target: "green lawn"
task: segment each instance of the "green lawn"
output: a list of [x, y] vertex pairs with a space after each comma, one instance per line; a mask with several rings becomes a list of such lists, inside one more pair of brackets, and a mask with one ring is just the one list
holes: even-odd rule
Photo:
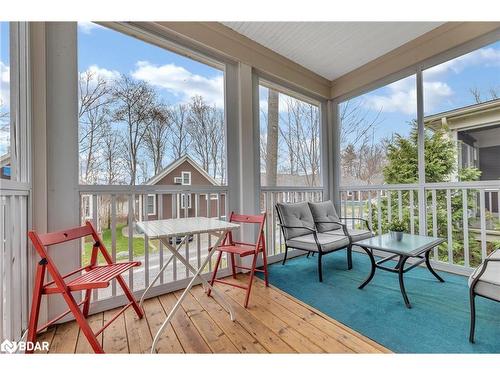
[[[128, 225], [124, 224], [119, 224], [116, 228], [116, 246], [117, 260], [123, 260], [128, 259], [129, 243], [128, 237], [123, 236], [122, 229]], [[139, 237], [134, 237], [132, 242], [134, 258], [140, 256], [144, 256], [144, 239]], [[101, 234], [101, 237], [110, 255], [112, 254], [111, 235], [111, 229], [104, 229]], [[85, 265], [89, 263], [92, 249], [92, 242], [85, 242], [84, 251], [82, 255], [82, 264]], [[156, 241], [149, 241], [149, 253], [157, 251], [158, 247]], [[99, 263], [105, 262], [101, 255], [99, 255]], [[128, 255], [119, 256], [117, 255], [121, 252], [126, 252]]]

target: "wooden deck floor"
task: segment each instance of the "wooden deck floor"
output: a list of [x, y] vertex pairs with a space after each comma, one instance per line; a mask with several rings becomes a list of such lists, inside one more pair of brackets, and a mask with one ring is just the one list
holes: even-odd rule
[[[387, 349], [274, 287], [265, 288], [264, 284], [259, 278], [254, 285], [248, 309], [243, 308], [244, 291], [218, 284], [219, 289], [223, 290], [236, 311], [236, 321], [232, 323], [225, 311], [217, 301], [205, 295], [201, 286], [194, 287], [171, 322], [170, 327], [165, 331], [157, 347], [159, 353], [388, 353]], [[138, 320], [132, 308], [128, 309], [98, 337], [102, 341], [105, 353], [149, 353], [153, 337], [180, 293], [171, 293], [144, 301], [145, 319]], [[50, 341], [49, 353], [92, 353], [91, 349], [75, 322], [70, 322], [53, 327], [38, 337], [38, 341]], [[92, 328], [97, 331], [117, 310], [113, 310], [88, 317]], [[246, 276], [238, 275], [238, 282], [246, 282]]]

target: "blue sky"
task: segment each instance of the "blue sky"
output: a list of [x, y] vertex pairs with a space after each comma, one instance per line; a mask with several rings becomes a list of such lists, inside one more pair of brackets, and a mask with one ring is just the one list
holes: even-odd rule
[[[91, 69], [108, 78], [116, 78], [122, 73], [127, 73], [139, 79], [144, 79], [156, 87], [167, 102], [172, 104], [186, 102], [194, 95], [201, 95], [212, 104], [223, 107], [223, 71], [214, 68], [114, 31], [96, 25], [89, 22], [80, 22], [78, 29], [78, 67], [80, 72]], [[427, 70], [424, 74], [425, 114], [432, 114], [473, 104], [473, 97], [469, 92], [469, 88], [478, 88], [486, 96], [489, 89], [495, 87], [500, 94], [500, 41]], [[406, 124], [416, 117], [416, 95], [415, 80], [414, 76], [391, 84], [354, 99], [361, 102], [369, 117], [374, 117], [381, 110], [374, 135], [377, 140], [395, 133], [407, 134], [410, 127]], [[0, 21], [0, 94], [4, 104], [3, 111], [8, 104], [8, 84], [9, 80], [8, 67], [9, 58], [8, 23]], [[0, 153], [5, 152], [7, 141], [6, 134], [0, 134]], [[268, 98], [262, 96], [261, 104]]]
[[[478, 88], [486, 99], [490, 98], [488, 91], [493, 87], [500, 96], [500, 41], [426, 70], [423, 75], [424, 81], [424, 115], [434, 114], [470, 105], [475, 103], [469, 89]], [[406, 136], [410, 129], [408, 122], [416, 118], [416, 76], [411, 76], [363, 95], [352, 100], [360, 104], [367, 114], [368, 119], [375, 118], [380, 111], [374, 136], [375, 140], [385, 137], [389, 137], [395, 132]]]
[[212, 104], [223, 106], [223, 71], [198, 62], [112, 30], [104, 28], [89, 22], [80, 22], [78, 29], [78, 71], [94, 70], [106, 77], [115, 78], [123, 73], [129, 74], [138, 79], [142, 79], [149, 82], [158, 89], [164, 99], [171, 104], [188, 101], [193, 95], [201, 95]]

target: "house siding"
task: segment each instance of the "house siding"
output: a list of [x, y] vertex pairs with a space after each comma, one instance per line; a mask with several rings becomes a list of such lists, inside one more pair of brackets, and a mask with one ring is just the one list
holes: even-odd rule
[[[209, 200], [207, 204], [207, 194], [199, 194], [199, 204], [198, 215], [196, 215], [196, 194], [191, 194], [191, 208], [187, 210], [187, 216], [184, 209], [180, 209], [180, 194], [177, 198], [171, 194], [163, 194], [163, 219], [200, 216], [213, 217], [217, 217], [218, 207], [218, 200]], [[182, 172], [191, 172], [191, 185], [185, 185], [186, 189], [195, 186], [205, 186], [210, 187], [215, 185], [209, 180], [193, 166], [190, 162], [186, 160], [154, 184], [157, 185], [174, 185], [174, 178], [181, 176]], [[225, 194], [220, 194], [219, 216], [225, 216]], [[159, 208], [157, 198], [156, 205], [156, 215], [148, 215], [148, 220], [154, 220], [158, 218]]]

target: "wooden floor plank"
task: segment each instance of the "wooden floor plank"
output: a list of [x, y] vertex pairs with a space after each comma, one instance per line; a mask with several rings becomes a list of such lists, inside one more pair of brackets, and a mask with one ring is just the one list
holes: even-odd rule
[[[186, 353], [211, 353], [210, 348], [205, 341], [202, 336], [190, 320], [181, 306], [174, 315], [171, 321], [174, 330], [183, 348]], [[177, 300], [173, 294], [166, 294], [159, 297], [160, 302], [165, 310], [168, 314], [174, 306]]]
[[257, 319], [245, 309], [236, 302], [230, 298], [225, 298], [234, 310], [238, 321], [252, 336], [258, 340], [260, 344], [266, 348], [270, 353], [296, 353], [296, 351], [286, 343], [277, 335], [273, 332], [263, 323]]
[[[250, 301], [250, 302], [246, 310], [258, 320], [262, 322], [272, 331], [291, 347], [299, 353], [326, 353], [323, 349], [316, 345], [267, 309]], [[228, 286], [224, 286], [223, 288], [226, 295], [229, 296], [243, 307], [245, 295], [240, 289]]]
[[75, 320], [70, 322], [64, 323], [57, 325], [55, 335], [49, 348], [49, 353], [75, 353], [78, 337], [79, 331], [79, 327]]
[[[271, 300], [268, 296], [263, 293], [266, 289], [264, 283], [256, 282], [262, 284], [263, 288], [253, 288], [252, 294], [250, 300], [252, 304], [263, 307], [278, 317], [291, 327], [293, 327], [304, 336], [328, 353], [353, 353], [354, 351], [337, 340], [333, 338], [323, 331], [318, 329], [314, 326], [294, 313], [294, 309], [290, 308], [285, 309], [279, 304]], [[241, 284], [246, 284], [247, 280], [239, 278], [234, 283]]]
[[39, 343], [46, 342], [48, 343], [49, 350], [38, 350], [34, 351], [34, 354], [48, 354], [49, 351], [52, 345], [52, 342], [55, 336], [56, 331], [56, 327], [51, 327], [46, 330], [46, 331], [39, 334], [36, 341]]
[[[233, 344], [226, 335], [210, 316], [196, 300], [192, 295], [188, 293], [182, 303], [182, 306], [188, 316], [201, 334], [213, 353], [239, 353], [238, 349]], [[177, 292], [173, 294], [179, 299], [182, 292]]]
[[[235, 311], [236, 321], [231, 321], [228, 314], [216, 298], [208, 297], [201, 286], [197, 286], [192, 289], [169, 325], [162, 334], [157, 346], [157, 352], [162, 353], [298, 353], [316, 353], [320, 352], [337, 353], [357, 352], [362, 353], [380, 353], [391, 352], [384, 347], [299, 300], [274, 287], [266, 288], [260, 279], [256, 279], [253, 288], [248, 310], [243, 307], [244, 294], [241, 290], [227, 286], [218, 286]], [[179, 292], [149, 299], [144, 302], [145, 317], [138, 320], [134, 310], [128, 309], [111, 324], [98, 339], [102, 340], [103, 347], [106, 353], [149, 353], [154, 336], [180, 295]], [[92, 351], [76, 322], [72, 321], [52, 327], [38, 337], [36, 341], [50, 341], [49, 353], [83, 353]], [[91, 316], [88, 320], [93, 330], [97, 330], [111, 318], [119, 309], [109, 311]], [[246, 275], [240, 275], [235, 283], [245, 283], [249, 280]]]
[[212, 298], [206, 295], [202, 287], [196, 286], [190, 291], [193, 296], [211, 317], [221, 328], [226, 334], [241, 353], [268, 353], [266, 349], [249, 333], [240, 325], [238, 321], [231, 321], [228, 314], [221, 305]]
[[[94, 351], [90, 345], [87, 339], [81, 330], [80, 330], [77, 343], [76, 349], [75, 353], [94, 353]], [[90, 316], [86, 319], [89, 325], [93, 332], [98, 331], [103, 325], [104, 313], [99, 313]], [[102, 338], [102, 334], [97, 336], [97, 340], [100, 342], [101, 346], [103, 341]]]
[[[125, 327], [124, 315], [120, 314], [103, 332], [103, 348], [106, 353], [129, 353], [127, 335]], [[111, 319], [121, 308], [118, 308], [104, 312], [104, 325], [111, 320]]]
[[[295, 299], [282, 291], [271, 286], [267, 288], [259, 278], [254, 285], [255, 289], [261, 291], [264, 298], [268, 298], [275, 303], [277, 303], [283, 308], [293, 312], [300, 317], [318, 329], [324, 332], [355, 352], [358, 353], [372, 353], [391, 352], [379, 344], [361, 335], [350, 328], [331, 318], [326, 316], [315, 309]], [[243, 282], [246, 276], [242, 276]]]
[[[143, 304], [146, 316], [152, 337], [153, 338], [166, 318], [166, 314], [158, 298], [154, 297], [147, 300]], [[156, 346], [156, 351], [159, 353], [184, 353], [182, 346], [173, 329], [170, 323], [162, 333]]]
[[147, 319], [145, 316], [140, 320], [137, 314], [133, 308], [128, 308], [124, 313], [125, 323], [125, 327], [127, 334], [127, 338], [129, 346], [129, 353], [150, 353], [152, 342], [152, 335], [150, 331]]

